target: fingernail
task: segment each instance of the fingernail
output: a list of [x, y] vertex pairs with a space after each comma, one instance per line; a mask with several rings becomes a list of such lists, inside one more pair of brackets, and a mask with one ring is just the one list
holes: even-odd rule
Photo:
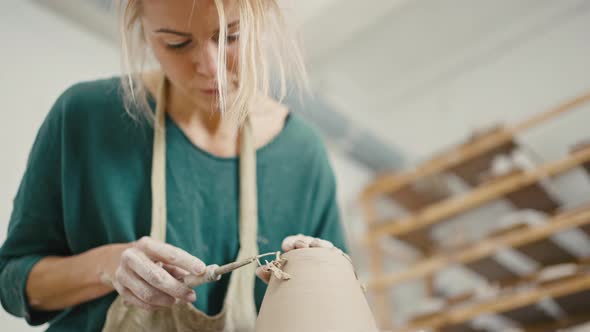
[[295, 242], [297, 243], [295, 245], [296, 249], [298, 247], [302, 247], [304, 248], [309, 246], [305, 241], [299, 240]]
[[186, 296], [186, 300], [191, 303], [196, 301], [196, 293], [193, 291]]
[[206, 266], [205, 268], [204, 264], [199, 264], [194, 267], [194, 272], [198, 274], [201, 274], [205, 272]]

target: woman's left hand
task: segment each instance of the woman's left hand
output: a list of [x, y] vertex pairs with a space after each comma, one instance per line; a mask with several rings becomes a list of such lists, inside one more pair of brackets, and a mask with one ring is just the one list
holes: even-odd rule
[[[329, 241], [300, 234], [299, 235], [289, 236], [284, 239], [282, 243], [282, 251], [285, 253], [295, 249], [312, 248], [332, 248], [335, 246]], [[262, 266], [257, 269], [256, 273], [258, 277], [266, 283], [270, 281], [271, 272], [266, 270], [264, 266]]]

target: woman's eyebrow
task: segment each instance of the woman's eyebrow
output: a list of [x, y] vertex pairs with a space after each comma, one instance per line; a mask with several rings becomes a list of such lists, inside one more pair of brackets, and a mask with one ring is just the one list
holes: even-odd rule
[[[235, 27], [239, 25], [239, 20], [236, 20], [228, 24], [226, 29], [228, 29], [228, 30]], [[215, 31], [218, 33], [219, 31], [219, 29]]]
[[189, 37], [193, 35], [191, 33], [178, 31], [171, 29], [166, 28], [162, 28], [154, 31], [154, 32], [159, 33], [164, 33], [173, 34], [185, 37]]
[[[173, 34], [185, 37], [189, 37], [193, 35], [192, 34], [188, 32], [184, 32], [171, 29], [167, 28], [163, 28], [153, 31], [156, 33], [164, 33]], [[235, 27], [239, 25], [239, 20], [237, 20], [232, 22], [227, 25], [227, 29], [230, 29]], [[219, 32], [219, 28], [216, 32], [217, 33]]]

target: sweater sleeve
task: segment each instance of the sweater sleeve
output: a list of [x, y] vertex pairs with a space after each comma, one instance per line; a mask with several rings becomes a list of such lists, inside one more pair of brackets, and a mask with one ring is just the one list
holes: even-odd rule
[[39, 130], [29, 155], [26, 168], [13, 203], [13, 209], [9, 221], [7, 237], [0, 250], [0, 300], [3, 307], [7, 312], [18, 317], [24, 317], [30, 325], [40, 325], [54, 318], [60, 312], [42, 312], [33, 310], [29, 304], [26, 292], [26, 283], [31, 270], [38, 261], [48, 256], [60, 256], [69, 254], [64, 232], [61, 184], [62, 136], [62, 114], [67, 102], [68, 96], [65, 92], [53, 106]]

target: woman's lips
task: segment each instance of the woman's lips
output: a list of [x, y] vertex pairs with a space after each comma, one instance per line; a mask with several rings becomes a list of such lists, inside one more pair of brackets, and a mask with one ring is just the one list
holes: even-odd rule
[[203, 94], [210, 95], [218, 95], [218, 91], [220, 91], [216, 88], [211, 88], [213, 89], [200, 89], [200, 90]]

